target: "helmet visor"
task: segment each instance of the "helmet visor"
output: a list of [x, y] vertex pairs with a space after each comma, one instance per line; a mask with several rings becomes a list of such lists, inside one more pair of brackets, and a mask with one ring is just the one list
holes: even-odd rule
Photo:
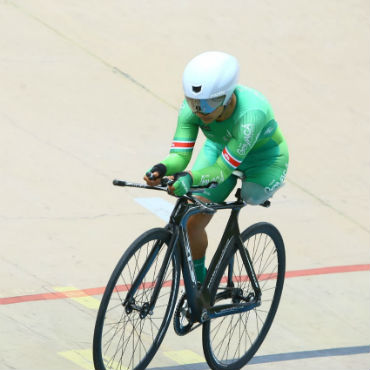
[[187, 97], [185, 97], [189, 106], [191, 109], [193, 113], [198, 113], [207, 114], [211, 113], [223, 104], [225, 97], [225, 95], [219, 97], [208, 99], [195, 99]]

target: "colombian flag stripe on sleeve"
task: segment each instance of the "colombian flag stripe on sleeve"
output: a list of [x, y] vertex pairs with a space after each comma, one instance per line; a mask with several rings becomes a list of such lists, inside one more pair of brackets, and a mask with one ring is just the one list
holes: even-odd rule
[[235, 169], [236, 168], [241, 164], [241, 161], [232, 156], [230, 152], [228, 151], [226, 147], [225, 147], [222, 153], [222, 156], [225, 161], [233, 168]]
[[195, 144], [195, 141], [185, 141], [175, 140], [172, 142], [171, 149], [192, 150]]

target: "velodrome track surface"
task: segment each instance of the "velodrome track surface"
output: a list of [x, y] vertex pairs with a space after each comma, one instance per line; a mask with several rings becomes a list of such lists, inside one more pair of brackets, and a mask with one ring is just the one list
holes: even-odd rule
[[[247, 207], [239, 218], [243, 227], [258, 221], [271, 221], [281, 230], [287, 248], [287, 277], [279, 310], [267, 338], [248, 367], [252, 369], [345, 369], [368, 370], [370, 365], [369, 147], [370, 46], [369, 5], [367, 1], [316, 1], [294, 0], [173, 2], [81, 1], [46, 2], [39, 0], [0, 0], [0, 174], [0, 369], [92, 369], [91, 345], [96, 313], [103, 289], [115, 264], [127, 245], [149, 227], [163, 226], [174, 199], [162, 193], [115, 188], [110, 184], [114, 177], [140, 182], [144, 172], [168, 153], [182, 96], [181, 75], [187, 60], [205, 50], [222, 50], [237, 56], [241, 65], [241, 83], [257, 88], [269, 98], [289, 145], [291, 161], [286, 184], [274, 197], [271, 208]], [[149, 369], [208, 369], [202, 353], [200, 330], [179, 338], [171, 328]], [[228, 212], [219, 212], [208, 227], [209, 238], [208, 261], [222, 231]]]

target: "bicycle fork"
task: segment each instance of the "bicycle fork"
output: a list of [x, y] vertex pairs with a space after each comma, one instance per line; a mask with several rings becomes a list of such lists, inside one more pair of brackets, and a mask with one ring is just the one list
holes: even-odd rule
[[152, 315], [154, 307], [158, 298], [161, 286], [163, 285], [166, 273], [174, 252], [174, 248], [177, 242], [178, 236], [173, 232], [162, 265], [157, 276], [156, 281], [152, 282], [144, 283], [146, 289], [149, 285], [154, 286], [153, 292], [149, 302], [145, 302], [142, 306], [137, 306], [134, 297], [137, 291], [141, 287], [144, 278], [149, 270], [162, 247], [164, 240], [157, 240], [144, 264], [127, 293], [126, 297], [122, 304], [125, 308], [127, 314], [130, 314], [133, 310], [140, 311], [139, 317], [143, 320], [148, 314]]

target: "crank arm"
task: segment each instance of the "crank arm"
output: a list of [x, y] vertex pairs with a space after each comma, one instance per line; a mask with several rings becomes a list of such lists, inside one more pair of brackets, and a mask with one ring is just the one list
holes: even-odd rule
[[207, 310], [207, 314], [202, 314], [203, 321], [205, 321], [216, 318], [231, 315], [245, 312], [250, 311], [261, 305], [261, 301], [255, 301], [253, 302], [244, 303], [236, 304], [230, 304], [220, 305], [214, 306]]

